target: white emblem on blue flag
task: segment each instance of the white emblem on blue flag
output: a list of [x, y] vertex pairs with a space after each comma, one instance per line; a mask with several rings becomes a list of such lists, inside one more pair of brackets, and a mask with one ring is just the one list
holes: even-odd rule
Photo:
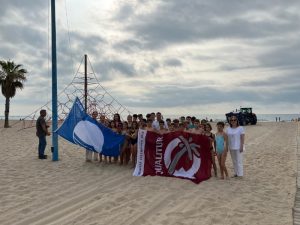
[[125, 137], [124, 135], [120, 135], [114, 132], [110, 129], [106, 127], [99, 123], [86, 113], [79, 99], [77, 97], [66, 119], [63, 123], [55, 132], [62, 137], [71, 142], [79, 145], [89, 150], [98, 152], [106, 156], [120, 156], [120, 147], [123, 144]]
[[81, 121], [76, 124], [76, 125], [73, 131], [73, 138], [74, 142], [88, 149], [96, 151], [100, 153], [102, 149], [104, 142], [104, 138], [103, 134], [101, 130], [97, 125], [92, 123], [88, 121]]

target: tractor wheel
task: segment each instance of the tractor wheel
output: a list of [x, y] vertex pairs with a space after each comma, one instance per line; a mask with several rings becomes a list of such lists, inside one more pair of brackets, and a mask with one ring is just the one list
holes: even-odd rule
[[246, 124], [245, 120], [242, 120], [240, 124], [242, 125], [240, 126], [245, 126]]
[[254, 116], [251, 124], [254, 125], [258, 124], [257, 123], [257, 118], [258, 117]]

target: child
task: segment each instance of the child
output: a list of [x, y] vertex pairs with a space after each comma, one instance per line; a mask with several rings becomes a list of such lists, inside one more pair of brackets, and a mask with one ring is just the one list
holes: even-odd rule
[[215, 136], [215, 147], [220, 168], [221, 179], [224, 179], [224, 173], [226, 176], [226, 178], [228, 178], [228, 174], [227, 169], [225, 163], [228, 150], [228, 146], [227, 135], [224, 131], [224, 126], [225, 126], [224, 122], [218, 122], [217, 125], [217, 132]]
[[165, 128], [165, 125], [163, 120], [160, 120], [159, 123], [159, 131], [158, 129], [157, 133], [162, 134], [164, 134], [168, 132], [168, 129]]
[[[110, 121], [109, 123], [109, 127], [112, 131], [117, 132], [117, 130], [115, 121]], [[111, 163], [112, 163], [111, 158], [111, 156], [108, 156], [108, 160], [110, 160], [108, 162]], [[107, 163], [107, 156], [104, 156], [104, 159], [106, 163]]]
[[200, 121], [199, 119], [195, 119], [194, 124], [194, 128], [189, 129], [189, 132], [197, 134], [202, 134], [204, 133], [204, 129], [200, 128]]
[[126, 166], [127, 165], [130, 159], [130, 133], [129, 135], [130, 130], [128, 128], [128, 122], [126, 121], [123, 122], [123, 127], [122, 134], [125, 135], [125, 140], [123, 145], [121, 149], [120, 160], [120, 165], [123, 165], [124, 162]]
[[175, 130], [175, 126], [173, 121], [172, 123], [171, 121], [170, 126], [168, 126], [169, 128], [169, 132], [174, 132]]
[[210, 147], [211, 154], [211, 158], [214, 171], [214, 174], [216, 178], [217, 176], [217, 167], [215, 161], [215, 159], [216, 153], [214, 149], [215, 135], [211, 132], [212, 128], [210, 124], [208, 123], [207, 123], [203, 126], [205, 126], [205, 135], [209, 137], [211, 141], [211, 149]]
[[149, 119], [147, 119], [146, 126], [145, 130], [146, 129], [148, 131], [155, 131], [155, 130], [152, 126], [153, 121], [152, 120], [149, 116]]
[[[107, 126], [106, 121], [105, 115], [104, 114], [100, 114], [100, 118], [99, 122], [104, 126]], [[101, 153], [99, 153], [99, 162], [101, 163], [102, 162], [102, 158], [103, 158]]]

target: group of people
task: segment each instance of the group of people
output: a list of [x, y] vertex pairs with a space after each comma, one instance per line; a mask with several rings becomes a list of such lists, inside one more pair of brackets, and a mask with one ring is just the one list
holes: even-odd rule
[[[162, 115], [160, 112], [147, 114], [145, 118], [142, 114], [138, 114], [128, 115], [126, 121], [121, 121], [120, 114], [114, 114], [113, 119], [110, 120], [104, 115], [94, 111], [91, 116], [100, 123], [115, 132], [125, 136], [125, 140], [120, 149], [120, 157], [114, 157], [104, 156], [101, 154], [86, 149], [86, 161], [89, 162], [95, 161], [113, 163], [119, 162], [122, 165], [132, 162], [132, 166], [135, 167], [137, 154], [137, 148], [138, 130], [143, 129], [161, 134], [177, 131], [181, 131], [204, 135], [208, 136], [211, 142], [211, 161], [214, 174], [217, 178], [217, 167], [215, 158], [217, 157], [220, 173], [220, 178], [224, 179], [229, 177], [225, 162], [229, 151], [232, 159], [234, 170], [234, 177], [243, 177], [243, 161], [244, 141], [245, 133], [243, 127], [239, 126], [239, 122], [236, 116], [230, 117], [229, 125], [225, 132], [225, 122], [217, 122], [217, 131], [213, 134], [211, 124], [206, 120], [200, 120], [194, 117], [189, 116], [185, 117], [183, 116], [178, 119], [172, 119], [168, 118], [164, 120]], [[39, 142], [38, 150], [40, 159], [48, 158], [44, 153], [46, 145], [46, 136], [49, 135], [48, 128], [45, 121], [46, 111], [41, 109], [39, 120], [38, 118], [36, 125]]]
[[229, 177], [226, 165], [226, 161], [228, 150], [230, 153], [234, 168], [234, 177], [243, 177], [243, 162], [242, 155], [244, 148], [244, 139], [245, 133], [243, 127], [239, 126], [239, 122], [236, 116], [231, 116], [229, 126], [225, 132], [225, 122], [217, 122], [217, 132], [213, 133], [211, 124], [206, 120], [200, 120], [194, 117], [188, 116], [186, 117], [182, 116], [178, 119], [172, 119], [168, 118], [164, 120], [162, 115], [160, 112], [147, 114], [145, 118], [142, 114], [138, 114], [128, 115], [126, 121], [121, 121], [120, 114], [114, 114], [113, 119], [109, 120], [103, 115], [98, 115], [98, 111], [94, 111], [91, 116], [97, 120], [99, 116], [99, 122], [119, 134], [125, 135], [125, 141], [121, 148], [120, 158], [116, 157], [107, 157], [91, 151], [86, 150], [86, 161], [89, 162], [94, 161], [115, 163], [119, 161], [121, 165], [125, 164], [126, 166], [131, 160], [133, 167], [135, 167], [137, 154], [137, 146], [138, 130], [143, 129], [161, 134], [177, 131], [181, 131], [204, 135], [208, 136], [211, 141], [211, 158], [214, 175], [217, 176], [217, 166], [215, 158], [217, 158], [220, 172], [220, 178], [224, 179]]

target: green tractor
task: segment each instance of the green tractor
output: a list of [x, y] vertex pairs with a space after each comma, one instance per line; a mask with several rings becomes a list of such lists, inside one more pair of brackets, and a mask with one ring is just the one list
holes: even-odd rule
[[257, 123], [257, 118], [256, 114], [252, 112], [252, 108], [243, 108], [241, 107], [239, 111], [240, 112], [231, 112], [226, 114], [226, 118], [228, 123], [230, 118], [232, 115], [236, 116], [238, 120], [240, 125], [244, 126], [249, 124], [254, 125]]

